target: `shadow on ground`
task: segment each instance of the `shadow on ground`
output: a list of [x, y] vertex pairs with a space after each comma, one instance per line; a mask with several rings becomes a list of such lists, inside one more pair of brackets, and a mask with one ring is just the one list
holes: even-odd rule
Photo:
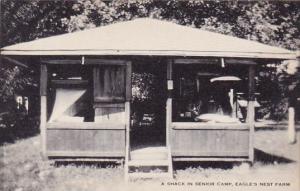
[[[174, 169], [179, 170], [183, 170], [189, 168], [209, 168], [226, 170], [231, 169], [235, 166], [239, 166], [244, 162], [214, 162], [216, 161], [210, 162], [211, 161], [204, 162], [200, 161], [202, 162], [174, 162]], [[253, 166], [256, 163], [262, 163], [266, 165], [271, 164], [285, 164], [295, 162], [293, 160], [279, 156], [274, 155], [263, 151], [255, 148], [254, 152], [255, 158]]]
[[296, 162], [292, 160], [284, 157], [278, 156], [268, 153], [265, 152], [261, 150], [257, 149], [254, 150], [255, 158], [255, 162], [261, 162], [265, 164], [272, 164], [276, 163], [278, 164], [289, 163]]
[[[202, 168], [206, 169], [210, 168], [215, 169], [229, 170], [233, 168], [234, 166], [238, 166], [242, 164], [244, 162], [226, 162], [206, 161], [204, 161], [199, 162], [174, 162], [173, 165], [174, 170], [183, 170], [189, 168]], [[123, 164], [120, 162], [110, 162], [104, 161], [106, 162], [92, 161], [71, 161], [73, 160], [65, 161], [60, 161], [59, 159], [52, 162], [55, 167], [68, 166], [74, 166], [78, 167], [83, 166], [99, 168], [116, 167], [117, 167]], [[256, 162], [257, 163], [261, 163], [266, 165], [271, 164], [285, 164], [295, 162], [292, 160], [279, 156], [274, 155], [263, 151], [258, 149], [253, 150], [255, 155], [254, 166]]]
[[82, 167], [80, 166], [95, 168], [108, 168], [106, 167], [114, 168], [119, 166], [123, 163], [117, 162], [110, 162], [104, 161], [106, 162], [86, 161], [62, 161], [56, 160], [58, 161], [54, 161], [53, 164], [55, 167], [70, 166]]

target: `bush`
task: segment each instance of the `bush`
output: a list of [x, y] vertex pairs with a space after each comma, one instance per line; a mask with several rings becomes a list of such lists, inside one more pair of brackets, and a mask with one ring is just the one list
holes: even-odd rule
[[16, 140], [28, 137], [35, 135], [40, 132], [39, 131], [39, 118], [34, 116], [28, 116], [26, 112], [15, 109], [10, 111], [2, 113], [0, 117], [0, 145], [1, 145], [5, 143], [11, 143], [15, 141]]

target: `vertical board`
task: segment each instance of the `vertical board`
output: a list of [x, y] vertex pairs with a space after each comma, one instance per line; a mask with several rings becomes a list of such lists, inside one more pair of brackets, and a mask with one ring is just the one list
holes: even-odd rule
[[[166, 142], [167, 146], [170, 146], [170, 135], [171, 131], [172, 117], [172, 90], [168, 90], [168, 96], [166, 104]], [[173, 70], [173, 60], [168, 60], [167, 67], [167, 80], [172, 80]]]
[[[127, 80], [126, 69], [126, 65], [116, 65], [110, 64], [112, 65], [104, 65], [98, 66], [94, 68], [94, 100], [97, 104], [95, 107], [95, 122], [109, 122], [113, 123], [118, 122], [125, 123], [125, 111], [124, 107], [125, 97], [127, 93], [126, 84]], [[106, 103], [110, 103], [112, 105], [109, 107], [105, 107], [102, 105]], [[123, 107], [118, 107], [119, 103], [123, 105]]]
[[41, 64], [40, 73], [40, 95], [42, 96], [46, 96], [47, 94], [47, 83], [48, 79], [47, 74], [48, 76], [47, 68], [46, 64]]
[[105, 102], [120, 101], [124, 101], [125, 99], [125, 79], [126, 75], [125, 70], [125, 66], [119, 65], [101, 65], [103, 66], [98, 66], [94, 68], [94, 100], [97, 102]]
[[125, 180], [127, 183], [128, 178], [128, 174], [129, 170], [128, 163], [130, 159], [130, 123], [131, 119], [130, 110], [130, 102], [132, 95], [132, 84], [131, 80], [132, 74], [132, 65], [131, 61], [128, 61], [126, 65], [126, 83], [125, 85], [126, 89], [126, 93], [125, 112], [125, 128], [126, 126], [125, 133], [125, 156], [124, 175]]
[[46, 131], [47, 113], [47, 73], [47, 66], [44, 64], [42, 64], [40, 70], [40, 110], [40, 129], [41, 135], [42, 153], [45, 158], [46, 156], [46, 148], [47, 150], [46, 143]]
[[125, 83], [126, 89], [126, 99], [127, 101], [131, 100], [132, 88], [132, 84], [131, 80], [132, 74], [132, 64], [129, 60], [129, 62], [127, 62], [126, 67], [126, 85]]
[[255, 113], [255, 108], [254, 104], [255, 100], [255, 78], [255, 67], [256, 66], [252, 65], [250, 66], [249, 67], [249, 77], [248, 75], [249, 80], [248, 89], [249, 87], [248, 94], [248, 101], [247, 118], [247, 122], [248, 122], [250, 127], [249, 142], [249, 159], [252, 163], [254, 160], [254, 145], [253, 141], [254, 131]]

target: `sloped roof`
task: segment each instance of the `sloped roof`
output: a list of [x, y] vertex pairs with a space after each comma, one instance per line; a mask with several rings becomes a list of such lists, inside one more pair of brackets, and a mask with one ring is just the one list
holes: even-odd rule
[[196, 56], [229, 57], [256, 58], [294, 59], [296, 53], [285, 49], [271, 46], [256, 42], [221, 34], [190, 27], [180, 25], [170, 22], [146, 18], [141, 18], [130, 21], [121, 22], [82, 31], [76, 32], [44, 38], [28, 42], [21, 43], [5, 47], [1, 49], [1, 54], [6, 55], [150, 55], [173, 56]]

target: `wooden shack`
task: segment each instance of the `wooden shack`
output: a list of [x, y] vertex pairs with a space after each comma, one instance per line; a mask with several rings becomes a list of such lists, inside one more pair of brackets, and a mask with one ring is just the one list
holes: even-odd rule
[[[281, 48], [269, 46], [256, 42], [184, 26], [165, 21], [143, 18], [109, 25], [82, 31], [35, 40], [2, 48], [1, 55], [15, 60], [18, 56], [35, 58], [40, 66], [40, 81], [41, 121], [40, 126], [43, 155], [50, 158], [59, 159], [59, 158], [113, 160], [121, 159], [125, 161], [126, 175], [133, 166], [168, 166], [167, 174], [171, 174], [173, 161], [253, 161], [254, 157], [253, 141], [255, 104], [255, 78], [257, 66], [289, 59], [296, 59], [295, 53]], [[132, 75], [136, 72], [151, 74], [156, 80], [154, 98], [135, 109], [132, 100]], [[241, 111], [239, 104], [246, 103], [246, 113]], [[144, 91], [139, 87], [135, 87], [135, 91]], [[244, 100], [239, 97], [243, 94]]]

